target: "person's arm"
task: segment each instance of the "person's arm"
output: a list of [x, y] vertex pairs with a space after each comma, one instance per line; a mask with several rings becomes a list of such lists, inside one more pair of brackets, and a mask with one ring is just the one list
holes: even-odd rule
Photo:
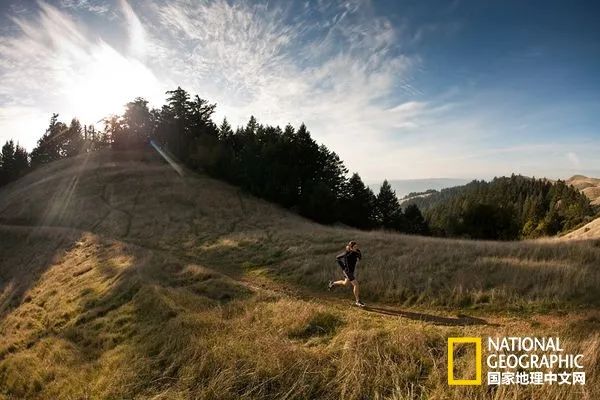
[[358, 249], [354, 250], [356, 251], [358, 259], [361, 260], [362, 258], [362, 254], [360, 250]]
[[340, 260], [344, 258], [346, 255], [346, 251], [345, 251], [341, 253], [336, 256], [336, 260]]

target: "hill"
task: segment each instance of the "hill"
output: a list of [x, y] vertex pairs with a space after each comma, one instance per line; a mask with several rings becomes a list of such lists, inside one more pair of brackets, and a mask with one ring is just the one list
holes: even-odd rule
[[413, 198], [402, 204], [415, 204], [423, 210], [427, 221], [433, 233], [440, 236], [511, 240], [555, 235], [566, 232], [593, 219], [596, 212], [586, 197], [575, 188], [561, 181], [551, 182], [545, 179], [538, 179], [513, 175], [509, 177], [497, 177], [490, 181], [473, 181], [463, 186], [450, 188], [425, 196]]
[[600, 218], [598, 218], [585, 225], [571, 232], [564, 236], [564, 238], [569, 239], [600, 239]]
[[600, 179], [596, 178], [591, 178], [581, 175], [575, 175], [568, 179], [566, 183], [573, 186], [584, 193], [590, 200], [594, 205], [600, 205]]
[[[585, 353], [588, 384], [575, 391], [562, 386], [500, 387], [493, 396], [558, 399], [597, 398], [600, 394], [600, 340], [597, 335], [600, 303], [599, 241], [563, 241], [485, 242], [418, 237], [376, 231], [369, 232], [318, 225], [211, 178], [184, 170], [182, 177], [153, 153], [102, 151], [54, 162], [0, 189], [0, 398], [201, 398], [212, 399], [285, 398], [289, 399], [438, 398], [442, 399], [489, 398], [485, 387], [447, 387], [445, 364], [447, 336], [559, 336], [570, 350]], [[359, 241], [365, 255], [358, 272], [368, 310], [351, 309], [348, 291], [328, 293], [322, 289], [328, 278], [340, 276], [332, 258], [350, 238]]]

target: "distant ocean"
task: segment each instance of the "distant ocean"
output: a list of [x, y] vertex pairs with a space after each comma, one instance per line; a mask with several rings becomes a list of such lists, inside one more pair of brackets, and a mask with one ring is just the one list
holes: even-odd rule
[[[470, 179], [442, 178], [432, 178], [428, 179], [417, 179], [395, 180], [387, 180], [396, 192], [396, 194], [399, 199], [412, 192], [423, 192], [429, 189], [441, 190], [442, 189], [451, 187], [464, 185], [470, 182]], [[378, 193], [382, 182], [378, 182], [376, 183], [369, 183], [368, 185], [374, 192], [376, 194]]]

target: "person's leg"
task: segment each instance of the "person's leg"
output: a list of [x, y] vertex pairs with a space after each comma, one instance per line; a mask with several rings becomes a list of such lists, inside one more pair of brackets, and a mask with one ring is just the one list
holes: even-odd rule
[[[354, 278], [351, 274], [347, 268], [343, 267], [342, 269], [345, 277], [345, 279], [336, 281], [330, 283], [330, 286], [345, 286], [349, 284]], [[340, 265], [344, 265], [342, 264], [340, 263]]]
[[349, 282], [349, 280], [347, 278], [343, 280], [340, 280], [332, 282], [332, 286], [346, 286]]
[[357, 280], [354, 280], [350, 282], [353, 286], [353, 291], [356, 301], [359, 302], [360, 300], [360, 294], [359, 285]]
[[341, 259], [337, 259], [336, 261], [344, 273], [347, 279], [334, 281], [329, 281], [328, 287], [330, 289], [335, 286], [344, 286], [348, 284], [349, 283], [347, 278], [345, 265]]

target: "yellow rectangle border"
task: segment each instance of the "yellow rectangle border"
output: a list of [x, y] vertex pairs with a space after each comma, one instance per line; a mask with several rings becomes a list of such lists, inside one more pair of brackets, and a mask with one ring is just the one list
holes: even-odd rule
[[[481, 385], [482, 381], [482, 341], [480, 337], [448, 337], [448, 385]], [[476, 364], [475, 368], [476, 374], [475, 379], [455, 379], [453, 367], [454, 365], [454, 345], [457, 344], [465, 344], [463, 343], [475, 344], [475, 359]]]

